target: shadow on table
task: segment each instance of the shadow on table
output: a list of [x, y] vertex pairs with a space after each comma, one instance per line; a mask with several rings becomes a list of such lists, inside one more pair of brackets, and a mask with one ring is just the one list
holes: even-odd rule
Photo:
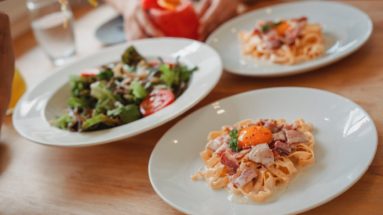
[[53, 196], [60, 195], [66, 199], [90, 199], [97, 196], [129, 196], [129, 200], [142, 200], [143, 196], [152, 195], [154, 192], [150, 184], [147, 170], [150, 154], [155, 144], [162, 134], [165, 127], [169, 127], [172, 125], [164, 125], [160, 129], [156, 129], [141, 135], [121, 141], [98, 146], [79, 148], [68, 148], [48, 147], [39, 153], [40, 161], [40, 166], [37, 170], [39, 175], [43, 175], [51, 182], [45, 184], [47, 189], [52, 189], [60, 192], [48, 194]]

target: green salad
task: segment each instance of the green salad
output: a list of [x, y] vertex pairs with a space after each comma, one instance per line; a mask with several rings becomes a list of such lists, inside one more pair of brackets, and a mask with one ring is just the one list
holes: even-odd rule
[[193, 73], [198, 68], [189, 68], [177, 59], [175, 63], [169, 63], [165, 62], [160, 58], [156, 60], [151, 60], [145, 59], [133, 46], [129, 46], [123, 54], [120, 62], [104, 65], [98, 68], [96, 72], [86, 72], [82, 73], [78, 76], [71, 76], [70, 81], [71, 95], [68, 100], [68, 107], [66, 112], [53, 121], [53, 125], [59, 128], [78, 132], [98, 130], [122, 125], [152, 114], [160, 110], [174, 102], [176, 98], [180, 96], [187, 87]]

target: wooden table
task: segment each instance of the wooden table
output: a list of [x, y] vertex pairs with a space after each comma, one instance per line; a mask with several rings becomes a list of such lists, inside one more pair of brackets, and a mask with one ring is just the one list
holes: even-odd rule
[[[383, 1], [350, 0], [346, 2], [366, 11], [374, 22], [374, 31], [370, 40], [358, 51], [347, 58], [330, 66], [305, 74], [290, 77], [267, 79], [247, 78], [224, 73], [219, 83], [205, 99], [185, 114], [162, 126], [138, 136], [114, 143], [92, 147], [80, 148], [61, 148], [41, 146], [24, 139], [17, 134], [8, 117], [3, 127], [0, 148], [0, 214], [181, 214], [169, 206], [156, 195], [150, 184], [147, 171], [148, 160], [153, 147], [162, 135], [175, 123], [193, 111], [218, 99], [246, 91], [268, 87], [281, 86], [298, 86], [319, 88], [331, 91], [351, 99], [368, 111], [376, 124], [380, 140], [376, 157], [367, 172], [353, 187], [332, 201], [310, 211], [306, 214], [383, 214], [383, 152], [381, 148], [383, 131], [382, 119], [383, 105]], [[18, 59], [18, 65], [25, 75], [30, 86], [35, 84], [38, 79], [50, 73], [50, 65], [39, 49], [33, 49], [35, 42], [28, 34], [14, 42]], [[104, 7], [83, 16], [78, 22], [76, 33], [81, 34], [82, 40], [79, 49], [80, 55], [86, 55], [101, 47], [91, 34], [97, 24], [94, 20], [102, 13], [112, 16], [114, 12]], [[265, 6], [271, 2], [262, 2], [255, 7]]]

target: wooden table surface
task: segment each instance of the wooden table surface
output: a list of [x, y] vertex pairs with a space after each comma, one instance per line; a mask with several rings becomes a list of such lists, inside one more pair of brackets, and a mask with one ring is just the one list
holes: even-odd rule
[[[331, 201], [306, 213], [309, 214], [383, 214], [383, 160], [382, 143], [383, 127], [382, 123], [383, 101], [383, 1], [350, 0], [345, 2], [363, 10], [373, 19], [374, 31], [369, 41], [358, 51], [345, 59], [330, 66], [308, 73], [289, 77], [266, 79], [239, 77], [225, 72], [219, 83], [205, 99], [185, 114], [157, 128], [138, 136], [121, 141], [104, 145], [82, 148], [62, 148], [42, 146], [31, 142], [18, 135], [12, 125], [10, 118], [6, 119], [2, 132], [0, 147], [0, 214], [181, 214], [168, 205], [154, 192], [149, 181], [147, 167], [150, 154], [159, 138], [175, 123], [193, 111], [218, 99], [246, 91], [268, 87], [289, 86], [313, 87], [331, 91], [351, 99], [360, 105], [371, 115], [377, 126], [380, 141], [376, 156], [367, 172], [356, 184], [343, 194]], [[15, 41], [15, 49], [18, 59], [17, 63], [25, 76], [30, 86], [43, 76], [49, 75], [51, 66], [39, 49], [34, 48], [35, 42], [30, 32]], [[88, 38], [91, 27], [80, 29], [99, 16], [95, 10], [80, 18], [76, 31], [88, 45], [80, 44], [79, 55], [86, 55], [101, 47], [94, 38]], [[256, 8], [274, 3], [270, 1], [259, 3]], [[105, 11], [111, 16], [110, 8], [99, 8]]]

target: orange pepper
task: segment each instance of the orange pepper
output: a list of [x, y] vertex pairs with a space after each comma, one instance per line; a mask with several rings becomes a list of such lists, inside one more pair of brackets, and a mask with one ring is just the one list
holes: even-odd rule
[[290, 27], [288, 23], [284, 21], [285, 22], [281, 22], [279, 25], [278, 24], [276, 29], [278, 34], [280, 35], [284, 35], [288, 28]]
[[239, 131], [238, 140], [238, 144], [240, 148], [248, 148], [255, 145], [265, 143], [269, 143], [272, 139], [272, 134], [271, 130], [265, 127], [261, 126], [249, 126], [251, 127], [244, 128]]

